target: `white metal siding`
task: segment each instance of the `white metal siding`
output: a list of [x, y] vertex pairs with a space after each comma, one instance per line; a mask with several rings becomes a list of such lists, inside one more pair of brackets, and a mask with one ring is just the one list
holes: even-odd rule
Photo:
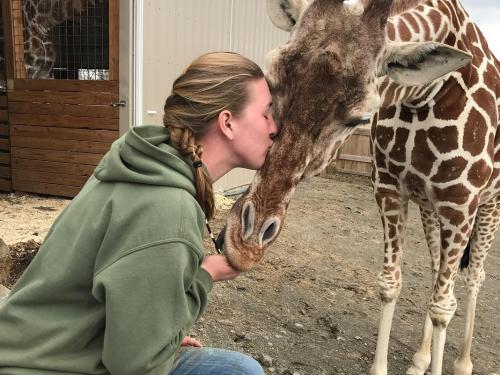
[[[287, 40], [288, 34], [275, 28], [267, 16], [265, 0], [144, 0], [143, 54], [143, 124], [161, 124], [164, 100], [170, 92], [174, 80], [191, 61], [201, 54], [212, 51], [232, 51], [237, 52], [255, 61], [262, 67], [266, 53]], [[222, 190], [249, 183], [253, 175], [252, 171], [236, 170], [219, 180], [215, 186], [216, 190]], [[148, 114], [148, 111], [156, 111], [156, 114]]]

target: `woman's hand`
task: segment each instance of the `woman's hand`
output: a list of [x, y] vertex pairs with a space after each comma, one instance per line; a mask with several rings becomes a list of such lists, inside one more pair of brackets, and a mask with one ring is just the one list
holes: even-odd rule
[[200, 341], [196, 340], [196, 339], [189, 336], [186, 336], [181, 342], [181, 347], [189, 346], [194, 347], [203, 347], [203, 346]]
[[202, 263], [201, 267], [205, 269], [211, 276], [214, 282], [219, 281], [227, 280], [231, 280], [237, 277], [241, 273], [229, 265], [226, 257], [222, 255], [210, 255], [205, 257]]

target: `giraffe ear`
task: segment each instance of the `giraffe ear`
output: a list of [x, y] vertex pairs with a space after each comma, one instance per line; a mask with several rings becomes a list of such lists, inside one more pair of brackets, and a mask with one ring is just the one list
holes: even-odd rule
[[462, 51], [444, 44], [434, 42], [416, 43], [411, 42], [399, 43], [392, 42], [388, 45], [385, 58], [382, 63], [382, 75], [387, 75], [400, 84], [408, 86], [416, 86], [428, 83], [458, 69], [467, 64], [471, 61], [471, 55]]
[[297, 22], [303, 12], [310, 2], [307, 0], [267, 0], [267, 8], [268, 14], [271, 20], [276, 27], [285, 31], [291, 31]]

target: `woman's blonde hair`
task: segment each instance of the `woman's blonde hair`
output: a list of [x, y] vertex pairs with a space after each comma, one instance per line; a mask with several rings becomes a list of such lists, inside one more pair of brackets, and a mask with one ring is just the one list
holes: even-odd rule
[[215, 209], [213, 189], [210, 177], [200, 166], [203, 149], [197, 142], [208, 132], [208, 123], [219, 115], [221, 111], [228, 110], [235, 116], [241, 115], [248, 101], [248, 92], [247, 85], [249, 81], [264, 77], [262, 70], [256, 63], [236, 53], [226, 52], [216, 52], [202, 55], [192, 62], [184, 72], [175, 80], [171, 93], [164, 104], [164, 126], [169, 129], [172, 145], [177, 148], [182, 155], [193, 161], [197, 199], [203, 209], [208, 220], [213, 217]]

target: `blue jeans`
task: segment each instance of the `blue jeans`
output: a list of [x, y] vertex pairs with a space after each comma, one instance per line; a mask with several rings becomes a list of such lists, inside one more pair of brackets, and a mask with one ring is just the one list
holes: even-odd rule
[[178, 359], [175, 361], [174, 366], [169, 375], [263, 375], [264, 371], [258, 362], [250, 356], [234, 351], [212, 348], [193, 348], [188, 347], [182, 348]]

